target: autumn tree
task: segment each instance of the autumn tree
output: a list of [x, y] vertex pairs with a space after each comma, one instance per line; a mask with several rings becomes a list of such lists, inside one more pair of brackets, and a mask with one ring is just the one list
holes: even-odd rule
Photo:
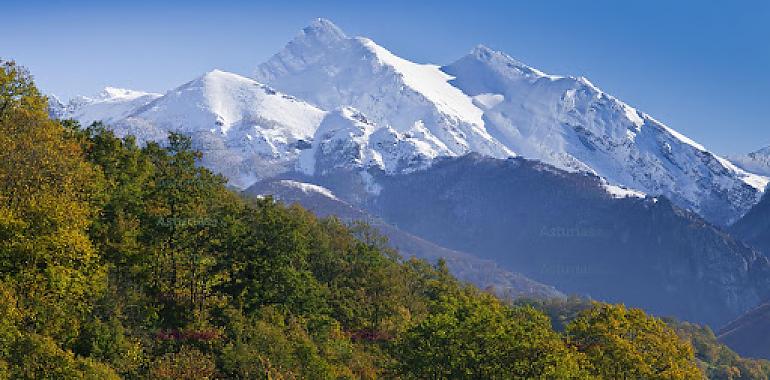
[[622, 305], [596, 304], [592, 308], [583, 312], [573, 321], [567, 325], [566, 333], [570, 344], [586, 355], [592, 363], [590, 367], [593, 375], [605, 379], [657, 379], [662, 380], [685, 379], [702, 379], [703, 375], [696, 364], [692, 347], [689, 343], [680, 340], [676, 333], [659, 319], [647, 315], [640, 309], [628, 309]]
[[74, 338], [77, 333], [78, 317], [88, 312], [94, 295], [103, 288], [105, 281], [97, 252], [91, 244], [87, 232], [92, 217], [96, 212], [92, 197], [99, 192], [100, 176], [97, 170], [85, 160], [80, 145], [72, 135], [58, 123], [47, 118], [47, 99], [40, 95], [27, 72], [12, 62], [0, 61], [0, 147], [0, 214], [0, 275], [7, 284], [14, 287], [24, 318], [24, 324], [33, 331], [56, 336], [66, 342]]

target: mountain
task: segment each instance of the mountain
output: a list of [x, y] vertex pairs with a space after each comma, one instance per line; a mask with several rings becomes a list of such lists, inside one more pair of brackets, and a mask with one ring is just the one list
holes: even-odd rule
[[50, 117], [54, 119], [67, 119], [67, 107], [56, 95], [51, 94], [47, 96], [48, 100], [48, 112]]
[[729, 156], [729, 159], [736, 165], [747, 171], [765, 176], [770, 176], [770, 146], [744, 155]]
[[[371, 214], [400, 229], [444, 247], [492, 260], [505, 269], [514, 270], [533, 280], [551, 285], [566, 293], [583, 295], [609, 302], [620, 302], [639, 307], [658, 315], [672, 315], [682, 319], [720, 326], [770, 297], [770, 263], [767, 258], [691, 212], [678, 207], [663, 197], [640, 197], [632, 193], [608, 192], [605, 181], [591, 174], [565, 171], [540, 162], [516, 158], [502, 160], [471, 154], [461, 157], [441, 159], [425, 170], [393, 175], [373, 170], [369, 174], [379, 187], [375, 195], [363, 189], [358, 190], [359, 204]], [[356, 199], [346, 194], [357, 180], [328, 175], [315, 179], [343, 199]]]
[[585, 78], [548, 75], [521, 63], [503, 53], [479, 45], [468, 55], [442, 69], [457, 78], [452, 82], [486, 108], [484, 116], [489, 132], [510, 149], [526, 157], [540, 160], [566, 170], [582, 170], [599, 175], [613, 184], [617, 184], [653, 195], [664, 195], [678, 205], [697, 212], [717, 224], [729, 224], [755, 203], [768, 180], [746, 172], [649, 116], [600, 90]]
[[770, 303], [765, 303], [748, 312], [730, 323], [721, 329], [718, 334], [718, 339], [740, 355], [745, 357], [770, 359]]
[[134, 110], [124, 118], [114, 123], [114, 129], [122, 135], [131, 134], [138, 136], [140, 141], [153, 140], [163, 141], [170, 130], [192, 136], [195, 148], [204, 152], [203, 165], [227, 176], [234, 187], [246, 187], [258, 179], [271, 176], [293, 167], [301, 150], [309, 148], [314, 132], [325, 116], [326, 112], [288, 95], [277, 92], [269, 87], [242, 76], [218, 70], [213, 70]]
[[142, 139], [163, 139], [169, 130], [193, 134], [196, 145], [206, 155], [205, 165], [229, 177], [234, 187], [245, 188], [256, 181], [296, 170], [309, 175], [344, 166], [365, 176], [369, 167], [396, 174], [428, 168], [436, 158], [461, 156], [473, 152], [496, 158], [519, 156], [540, 160], [565, 170], [597, 174], [613, 186], [656, 196], [661, 195], [719, 225], [731, 224], [759, 200], [769, 179], [745, 171], [643, 113], [598, 89], [585, 78], [549, 75], [484, 46], [475, 47], [470, 53], [448, 66], [415, 63], [399, 57], [365, 37], [350, 37], [328, 20], [318, 19], [302, 30], [285, 48], [256, 69], [253, 80], [216, 70], [163, 95], [109, 88], [95, 98], [79, 98], [64, 106], [52, 99], [52, 115], [76, 118], [84, 124], [103, 119], [121, 133], [135, 133]]
[[80, 96], [71, 100], [65, 105], [53, 96], [50, 100], [51, 115], [61, 119], [76, 119], [83, 125], [89, 125], [96, 121], [102, 121], [109, 124], [123, 119], [138, 108], [143, 106], [162, 96], [161, 94], [110, 87], [106, 87], [100, 93], [93, 97]]
[[741, 239], [748, 244], [758, 249], [767, 255], [770, 255], [770, 195], [766, 194], [757, 205], [756, 205], [734, 224], [729, 227], [733, 235]]
[[314, 133], [312, 146], [301, 153], [297, 163], [297, 170], [310, 176], [340, 169], [354, 169], [363, 170], [371, 168], [378, 168], [390, 174], [413, 171], [427, 167], [436, 156], [436, 152], [424, 141], [425, 134], [417, 134], [417, 129], [411, 133], [401, 133], [389, 127], [378, 127], [359, 111], [351, 107], [343, 107], [328, 114]]
[[305, 29], [280, 52], [259, 67], [254, 75], [257, 80], [315, 104], [324, 109], [334, 109], [345, 106], [355, 107], [379, 127], [391, 127], [402, 134], [418, 136], [432, 157], [463, 154], [473, 151], [496, 157], [506, 157], [513, 154], [487, 133], [483, 126], [482, 111], [474, 105], [472, 99], [450, 84], [452, 77], [442, 71], [439, 66], [417, 64], [400, 58], [368, 39], [359, 37], [350, 38], [328, 20], [318, 19]]
[[[754, 308], [728, 324], [720, 330], [718, 336], [719, 340], [743, 356], [758, 358], [770, 359], [770, 303], [766, 302]], [[770, 254], [770, 194], [766, 193], [760, 201], [740, 219], [729, 228], [732, 234], [747, 244], [757, 249], [766, 255]], [[760, 150], [752, 159], [759, 160], [762, 154]]]
[[[423, 168], [427, 160], [445, 156], [457, 156], [473, 152], [498, 158], [520, 155], [545, 162], [569, 171], [584, 171], [604, 177], [612, 184], [654, 195], [664, 195], [680, 206], [697, 212], [714, 223], [726, 225], [734, 221], [758, 201], [767, 182], [766, 178], [746, 172], [654, 119], [600, 90], [584, 78], [552, 76], [525, 65], [502, 53], [480, 46], [461, 59], [445, 67], [414, 63], [399, 57], [368, 39], [348, 36], [328, 20], [319, 19], [307, 27], [280, 52], [258, 67], [254, 75], [257, 80], [323, 108], [354, 107], [376, 126], [416, 140], [421, 146], [418, 157], [392, 157], [407, 163], [406, 169]], [[401, 164], [385, 164], [390, 167], [405, 167]]]
[[399, 229], [341, 200], [328, 189], [317, 185], [286, 179], [260, 181], [243, 192], [247, 196], [251, 197], [269, 195], [288, 204], [300, 204], [320, 217], [335, 216], [349, 222], [356, 221], [366, 221], [386, 236], [390, 246], [398, 250], [401, 255], [407, 258], [413, 256], [435, 263], [439, 259], [444, 259], [449, 269], [458, 279], [475, 284], [483, 289], [490, 289], [500, 296], [511, 299], [523, 297], [530, 298], [563, 298], [563, 294], [554, 288], [529, 279], [520, 274], [505, 270], [491, 260], [484, 260], [470, 254], [442, 247]]

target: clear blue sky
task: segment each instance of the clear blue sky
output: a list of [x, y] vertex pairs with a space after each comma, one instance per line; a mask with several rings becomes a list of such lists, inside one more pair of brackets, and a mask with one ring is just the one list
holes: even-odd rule
[[107, 85], [163, 92], [214, 68], [246, 74], [277, 51], [314, 17], [328, 17], [350, 35], [365, 35], [399, 55], [415, 61], [448, 64], [481, 42], [551, 74], [585, 75], [597, 85], [721, 154], [743, 153], [770, 144], [770, 1], [469, 1], [297, 1], [255, 2], [219, 0], [215, 1], [71, 1], [3, 0], [0, 57], [14, 59], [30, 68], [43, 90], [66, 98], [78, 94], [92, 94]]

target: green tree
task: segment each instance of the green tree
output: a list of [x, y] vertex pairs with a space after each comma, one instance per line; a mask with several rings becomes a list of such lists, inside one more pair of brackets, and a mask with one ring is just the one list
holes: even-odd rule
[[9, 359], [11, 378], [37, 380], [47, 379], [56, 380], [63, 379], [116, 380], [120, 377], [108, 366], [90, 359], [77, 358], [71, 351], [62, 350], [52, 338], [32, 333], [21, 335], [14, 343]]
[[41, 96], [37, 88], [34, 84], [32, 77], [26, 68], [19, 66], [13, 61], [8, 61], [0, 59], [0, 101], [0, 120], [11, 114], [20, 110], [33, 110], [44, 109], [47, 105], [46, 99]]
[[155, 380], [206, 380], [218, 378], [215, 364], [212, 358], [196, 349], [184, 345], [179, 352], [168, 353], [154, 362], [150, 370], [149, 378]]
[[255, 201], [241, 210], [229, 248], [231, 252], [221, 271], [228, 273], [228, 281], [222, 285], [222, 290], [233, 297], [235, 302], [249, 313], [257, 311], [260, 307], [268, 305], [282, 305], [297, 314], [329, 312], [324, 297], [325, 290], [310, 270], [309, 254], [311, 243], [308, 223], [310, 223], [309, 214], [296, 209], [292, 210], [276, 204], [269, 198]]
[[468, 290], [454, 297], [448, 297], [438, 306], [439, 310], [407, 330], [391, 347], [397, 362], [397, 372], [406, 378], [423, 379], [554, 379], [585, 378], [585, 374], [580, 368], [581, 356], [566, 346], [558, 334], [551, 329], [550, 322], [543, 314], [530, 307], [513, 308], [503, 305], [491, 296]]
[[628, 309], [622, 305], [596, 304], [592, 308], [583, 312], [574, 320], [567, 325], [566, 332], [570, 343], [587, 356], [591, 363], [591, 371], [594, 376], [605, 379], [658, 379], [662, 380], [685, 379], [702, 379], [703, 375], [696, 364], [693, 350], [689, 343], [680, 340], [676, 333], [659, 319], [646, 315], [641, 309]]

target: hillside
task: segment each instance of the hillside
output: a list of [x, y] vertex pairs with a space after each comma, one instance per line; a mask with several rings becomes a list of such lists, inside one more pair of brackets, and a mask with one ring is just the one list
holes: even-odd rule
[[319, 186], [291, 180], [270, 180], [256, 183], [242, 193], [248, 197], [271, 196], [275, 199], [288, 204], [299, 204], [320, 217], [336, 217], [350, 224], [364, 221], [388, 238], [388, 245], [407, 258], [414, 257], [433, 263], [443, 260], [452, 274], [460, 280], [465, 281], [492, 292], [505, 299], [533, 298], [538, 299], [563, 298], [563, 294], [554, 288], [534, 281], [520, 274], [505, 270], [491, 260], [484, 260], [467, 253], [445, 248], [399, 229], [339, 199], [329, 190]]
[[764, 303], [746, 313], [722, 328], [718, 333], [719, 340], [744, 357], [770, 359], [770, 304]]

